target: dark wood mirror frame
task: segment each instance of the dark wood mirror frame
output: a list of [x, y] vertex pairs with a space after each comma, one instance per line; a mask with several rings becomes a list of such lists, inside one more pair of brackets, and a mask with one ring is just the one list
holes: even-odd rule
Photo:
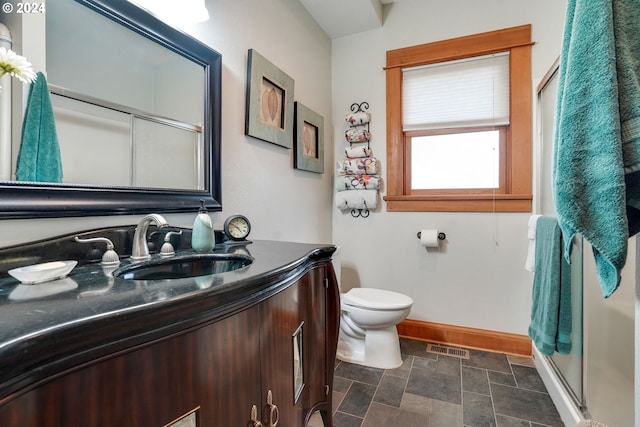
[[207, 208], [212, 211], [222, 210], [221, 201], [220, 156], [221, 130], [221, 55], [202, 43], [161, 21], [125, 0], [73, 0], [183, 56], [202, 66], [205, 76], [204, 123], [205, 157], [205, 190], [170, 190], [146, 188], [101, 187], [23, 182], [0, 182], [0, 218], [32, 218], [140, 214], [152, 212], [193, 212], [200, 207], [200, 199], [204, 200]]

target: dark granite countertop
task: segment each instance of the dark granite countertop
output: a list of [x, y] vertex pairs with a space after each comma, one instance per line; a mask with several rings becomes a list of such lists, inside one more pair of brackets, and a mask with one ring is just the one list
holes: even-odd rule
[[[317, 262], [329, 261], [335, 246], [268, 241], [257, 241], [250, 243], [230, 246], [225, 244], [217, 244], [213, 251], [220, 254], [242, 252], [254, 258], [251, 264], [234, 271], [190, 278], [166, 280], [128, 280], [113, 277], [97, 262], [79, 264], [65, 279], [38, 285], [23, 285], [10, 276], [0, 276], [0, 402], [50, 376], [95, 359], [229, 316], [263, 300], [291, 281], [296, 280]], [[177, 255], [190, 254], [190, 249], [177, 250]], [[132, 263], [128, 258], [123, 258], [120, 267]], [[73, 259], [62, 256], [57, 260]], [[39, 257], [38, 262], [50, 260]], [[59, 292], [46, 295], [54, 290]]]

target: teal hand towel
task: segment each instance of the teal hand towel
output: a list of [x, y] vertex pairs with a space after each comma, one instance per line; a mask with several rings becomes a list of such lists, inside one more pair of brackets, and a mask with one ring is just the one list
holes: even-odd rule
[[533, 284], [531, 318], [528, 334], [539, 351], [544, 355], [550, 356], [556, 351], [562, 354], [568, 354], [571, 349], [571, 328], [572, 324], [571, 309], [571, 284], [570, 267], [565, 260], [562, 254], [562, 233], [556, 219], [549, 217], [541, 216], [536, 223], [536, 239], [534, 280]]
[[31, 86], [24, 118], [22, 132], [22, 139], [16, 166], [16, 180], [21, 181], [58, 183], [62, 182], [62, 164], [53, 111], [46, 79], [42, 73], [38, 71], [36, 80]]
[[560, 64], [555, 124], [553, 175], [553, 191], [559, 223], [564, 235], [564, 256], [569, 260], [573, 236], [580, 233], [592, 246], [599, 280], [603, 295], [608, 298], [620, 284], [620, 271], [626, 262], [628, 238], [640, 231], [640, 28], [640, 0], [569, 0], [567, 10]]

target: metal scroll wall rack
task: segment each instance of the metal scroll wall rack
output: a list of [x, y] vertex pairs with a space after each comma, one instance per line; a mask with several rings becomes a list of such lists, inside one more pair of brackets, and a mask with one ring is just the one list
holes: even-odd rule
[[353, 103], [350, 108], [351, 112], [346, 115], [345, 120], [348, 126], [345, 132], [345, 140], [348, 145], [344, 150], [345, 159], [337, 164], [336, 189], [336, 206], [343, 211], [349, 211], [352, 217], [368, 218], [370, 211], [376, 209], [378, 201], [378, 194], [382, 181], [380, 177], [380, 163], [373, 155], [370, 142], [371, 138], [370, 126], [371, 116], [368, 112], [369, 106], [367, 101], [359, 103]]

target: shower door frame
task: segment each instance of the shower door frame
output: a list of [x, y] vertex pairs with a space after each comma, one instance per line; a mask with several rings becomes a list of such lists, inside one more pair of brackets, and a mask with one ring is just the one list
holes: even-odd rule
[[[551, 177], [551, 165], [553, 149], [553, 118], [555, 114], [555, 102], [558, 90], [546, 93], [557, 85], [557, 79], [559, 68], [559, 57], [553, 63], [537, 87], [536, 130], [537, 141], [536, 170], [538, 174], [536, 181], [536, 197], [534, 203], [534, 212], [542, 215], [557, 216], [553, 203], [550, 185], [551, 181], [545, 181], [545, 175]], [[563, 387], [577, 409], [582, 413], [586, 412], [585, 391], [585, 359], [583, 350], [585, 336], [584, 329], [585, 317], [584, 312], [583, 275], [583, 239], [577, 235], [572, 243], [571, 269], [572, 287], [572, 313], [578, 322], [573, 322], [573, 326], [580, 325], [579, 342], [573, 342], [570, 356], [575, 357], [576, 361], [568, 361], [579, 365], [571, 367], [578, 370], [578, 375], [569, 380], [559, 363], [564, 356], [556, 353], [551, 356], [545, 356], [546, 361], [553, 371], [558, 381]], [[554, 107], [551, 116], [544, 108], [545, 103], [551, 103]], [[574, 278], [579, 279], [579, 283], [574, 282]], [[579, 295], [575, 295], [575, 290], [579, 290]], [[572, 342], [575, 336], [572, 333]], [[580, 310], [576, 314], [576, 309]], [[551, 138], [545, 136], [551, 135]]]

